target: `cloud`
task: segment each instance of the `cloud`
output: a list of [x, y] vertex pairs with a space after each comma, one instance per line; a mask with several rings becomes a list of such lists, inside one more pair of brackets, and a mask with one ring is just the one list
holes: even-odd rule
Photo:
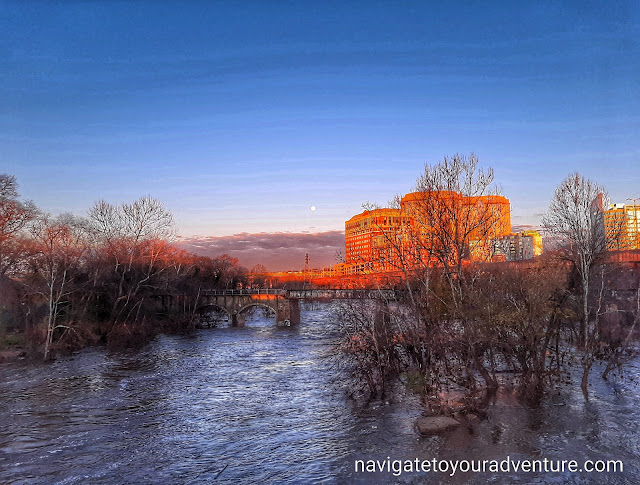
[[249, 268], [257, 264], [264, 264], [270, 271], [285, 270], [298, 270], [303, 268], [305, 264], [305, 254], [309, 254], [309, 265], [314, 268], [332, 265], [336, 263], [335, 256], [338, 250], [344, 252], [345, 244], [344, 231], [327, 231], [316, 233], [292, 233], [286, 232], [264, 233], [241, 233], [229, 236], [181, 238], [177, 245], [187, 250], [205, 256], [214, 257], [227, 254], [238, 259], [240, 264]]
[[537, 225], [523, 224], [519, 224], [521, 225], [512, 225], [511, 229], [512, 233], [514, 233], [532, 230], [541, 231], [541, 226]]

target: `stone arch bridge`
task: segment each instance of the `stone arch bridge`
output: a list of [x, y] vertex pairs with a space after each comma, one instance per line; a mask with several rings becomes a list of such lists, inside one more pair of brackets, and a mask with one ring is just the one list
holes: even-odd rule
[[[284, 326], [300, 324], [300, 300], [371, 299], [381, 302], [398, 299], [395, 290], [332, 289], [309, 289], [295, 290], [273, 289], [234, 289], [232, 290], [205, 290], [200, 293], [196, 308], [197, 312], [204, 313], [209, 308], [217, 308], [227, 313], [231, 326], [244, 326], [246, 311], [253, 306], [258, 306], [271, 309], [275, 312], [277, 326]], [[176, 304], [175, 298], [170, 296], [168, 301], [163, 296], [162, 301], [163, 307], [167, 309], [167, 304], [172, 305]]]
[[199, 302], [199, 311], [203, 311], [210, 307], [221, 309], [229, 315], [229, 321], [232, 326], [244, 326], [245, 320], [245, 313], [250, 307], [257, 306], [265, 307], [274, 311], [276, 316], [276, 325], [281, 326], [287, 326], [300, 323], [299, 298], [289, 298], [286, 290], [274, 289], [241, 289], [237, 290], [209, 290], [202, 292]]

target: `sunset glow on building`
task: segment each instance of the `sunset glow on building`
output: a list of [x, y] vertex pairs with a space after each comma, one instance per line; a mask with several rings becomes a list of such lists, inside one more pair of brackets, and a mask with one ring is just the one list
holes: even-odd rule
[[360, 273], [394, 271], [403, 266], [417, 266], [430, 260], [432, 253], [440, 249], [444, 243], [431, 236], [435, 233], [461, 233], [468, 234], [466, 243], [468, 247], [467, 260], [489, 260], [494, 252], [495, 240], [511, 233], [510, 204], [507, 198], [495, 195], [475, 197], [467, 197], [452, 191], [434, 192], [416, 192], [405, 195], [400, 202], [400, 208], [384, 208], [364, 211], [345, 222], [346, 259], [343, 271], [347, 273]]
[[388, 261], [381, 260], [379, 252], [388, 245], [388, 240], [396, 235], [409, 218], [398, 209], [386, 208], [368, 210], [349, 219], [345, 224], [346, 249], [345, 253], [346, 267], [351, 266], [352, 271], [358, 273], [376, 271], [388, 271], [394, 269]]
[[609, 250], [625, 250], [640, 249], [640, 204], [611, 204], [608, 209], [604, 213], [604, 218], [605, 232], [607, 240], [607, 246]]

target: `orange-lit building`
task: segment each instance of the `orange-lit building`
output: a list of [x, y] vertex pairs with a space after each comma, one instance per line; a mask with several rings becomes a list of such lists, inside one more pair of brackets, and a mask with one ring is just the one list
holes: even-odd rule
[[[510, 207], [509, 200], [502, 196], [492, 195], [472, 197], [467, 197], [453, 191], [440, 191], [438, 192], [416, 192], [408, 194], [401, 199], [402, 211], [410, 216], [423, 241], [428, 240], [430, 231], [429, 224], [438, 224], [437, 230], [442, 232], [458, 230], [468, 235], [467, 245], [468, 253], [467, 257], [471, 260], [488, 260], [493, 256], [493, 240], [511, 234]], [[429, 245], [433, 246], [437, 242], [431, 241]]]
[[604, 222], [607, 247], [610, 250], [625, 250], [640, 249], [640, 204], [611, 204], [608, 209], [604, 213]]
[[387, 271], [394, 269], [393, 260], [393, 245], [397, 237], [398, 230], [406, 220], [399, 209], [382, 208], [364, 211], [345, 222], [346, 249], [345, 254], [346, 266], [350, 267], [347, 271], [357, 273]]
[[377, 209], [364, 212], [353, 217], [345, 223], [346, 252], [345, 272], [361, 273], [398, 270], [401, 259], [405, 265], [417, 264], [418, 260], [424, 262], [441, 242], [433, 241], [430, 235], [436, 230], [454, 231], [464, 225], [462, 229], [467, 236], [468, 259], [486, 260], [490, 257], [494, 247], [493, 241], [510, 234], [511, 229], [509, 200], [501, 196], [466, 197], [456, 192], [446, 191], [437, 192], [416, 192], [405, 195], [401, 200], [400, 209]]
[[478, 226], [471, 232], [471, 239], [481, 239], [498, 237], [510, 234], [511, 230], [510, 209], [510, 203], [508, 199], [502, 196], [493, 195], [473, 197], [466, 197], [456, 192], [448, 191], [441, 191], [436, 193], [416, 192], [405, 195], [401, 201], [402, 211], [416, 221], [425, 225], [424, 220], [432, 221], [438, 219], [442, 225], [444, 218], [448, 218], [451, 224], [455, 223], [454, 219], [464, 223]]

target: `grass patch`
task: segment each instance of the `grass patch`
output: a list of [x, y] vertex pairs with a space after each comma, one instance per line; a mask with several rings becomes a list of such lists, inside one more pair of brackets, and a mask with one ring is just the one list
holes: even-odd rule
[[20, 334], [12, 333], [8, 333], [10, 334], [0, 335], [0, 350], [7, 350], [16, 348], [20, 348], [24, 347], [25, 339], [24, 335]]

